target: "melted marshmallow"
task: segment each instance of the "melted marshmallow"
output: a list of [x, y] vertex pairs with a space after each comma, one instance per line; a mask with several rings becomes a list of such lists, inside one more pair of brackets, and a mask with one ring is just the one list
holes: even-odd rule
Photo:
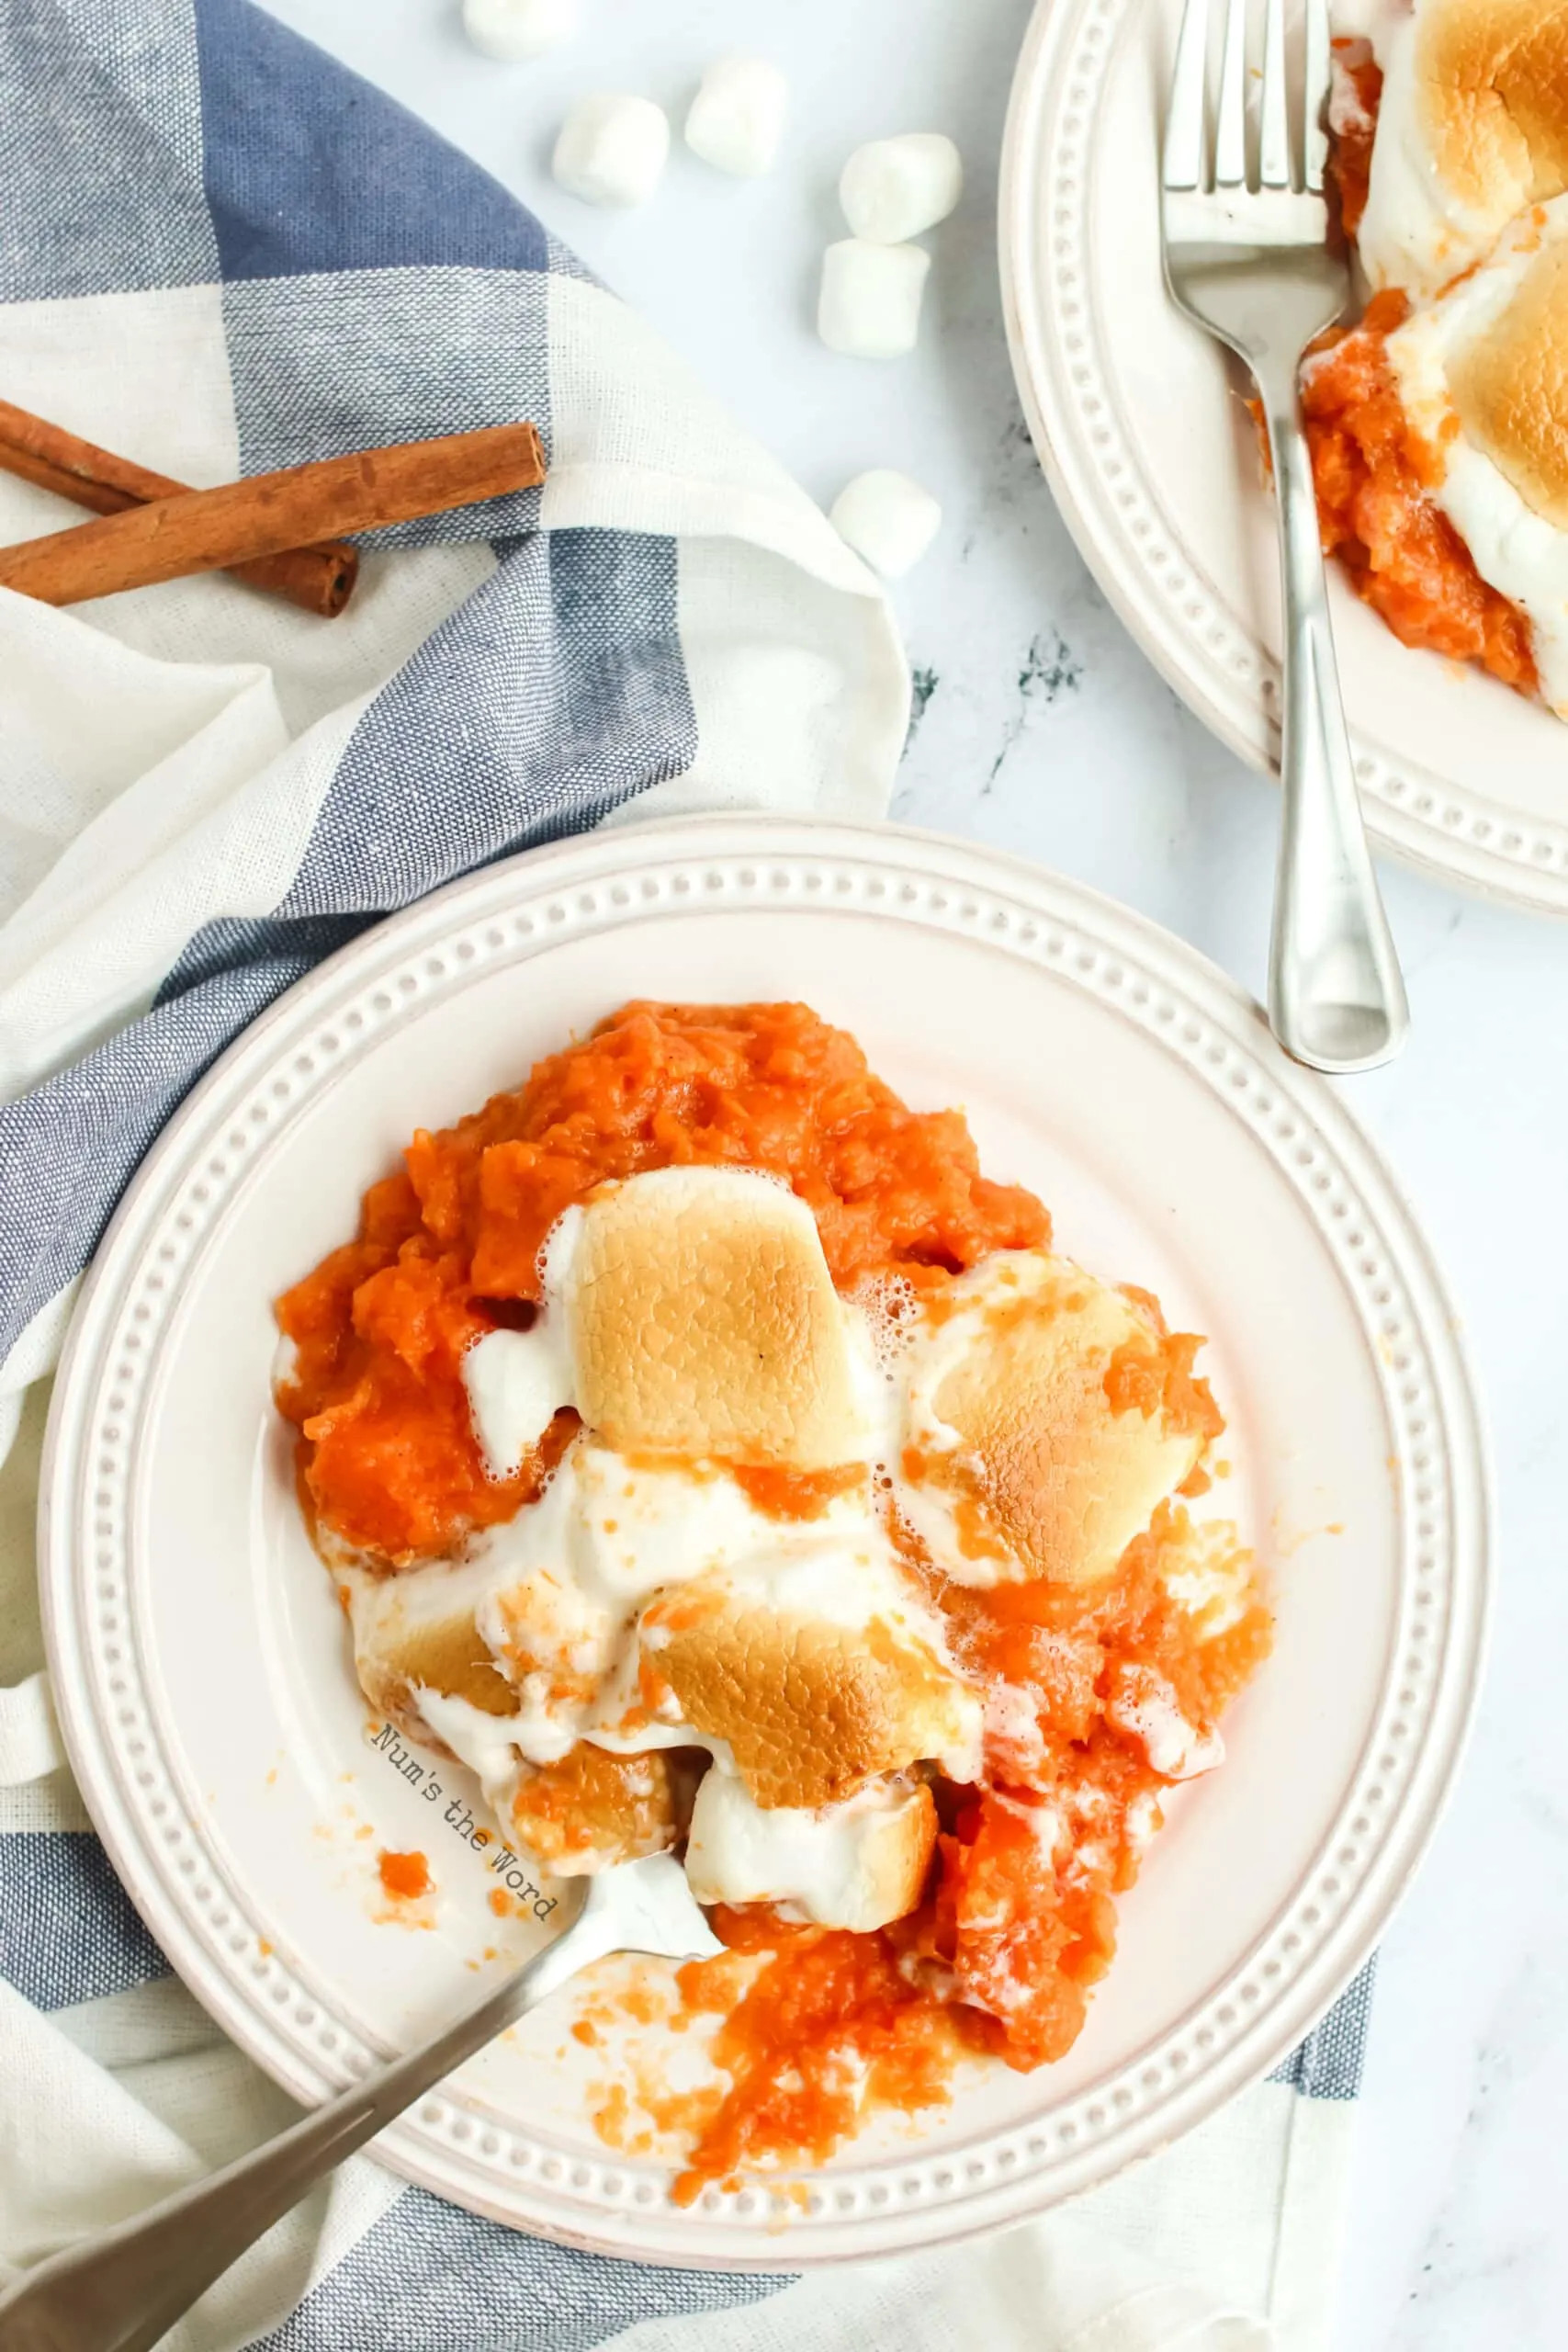
[[907, 1338], [901, 1368], [901, 1421], [898, 1442], [890, 1458], [893, 1491], [900, 1512], [954, 1582], [987, 1586], [997, 1582], [996, 1562], [968, 1557], [959, 1539], [953, 1494], [936, 1480], [909, 1481], [902, 1475], [901, 1457], [908, 1448], [927, 1458], [954, 1455], [964, 1451], [962, 1434], [941, 1417], [934, 1402], [947, 1378], [984, 1340], [988, 1317], [999, 1306], [1018, 1298], [1036, 1278], [1036, 1261], [1027, 1253], [1001, 1252], [966, 1280], [967, 1297], [934, 1329], [918, 1324]]
[[1253, 1555], [1240, 1545], [1235, 1526], [1229, 1521], [1215, 1521], [1194, 1528], [1190, 1542], [1166, 1556], [1161, 1577], [1173, 1602], [1198, 1622], [1202, 1640], [1213, 1640], [1239, 1623], [1246, 1611], [1252, 1586]]
[[694, 1894], [702, 1903], [770, 1902], [788, 1906], [818, 1924], [867, 1933], [910, 1908], [910, 1871], [901, 1849], [912, 1810], [929, 1805], [923, 1791], [897, 1781], [874, 1783], [842, 1804], [815, 1810], [758, 1807], [740, 1779], [712, 1770], [701, 1782], [693, 1814], [685, 1868]]
[[1166, 1780], [1184, 1781], [1212, 1770], [1224, 1760], [1225, 1747], [1218, 1731], [1204, 1736], [1181, 1713], [1173, 1689], [1164, 1677], [1149, 1669], [1141, 1669], [1131, 1688], [1123, 1690], [1106, 1706], [1107, 1720], [1142, 1745], [1150, 1768]]
[[525, 1332], [499, 1329], [480, 1336], [465, 1352], [460, 1368], [474, 1428], [489, 1476], [500, 1481], [514, 1475], [526, 1455], [536, 1445], [558, 1410], [577, 1405], [576, 1383], [568, 1332], [568, 1317], [573, 1283], [573, 1261], [583, 1220], [581, 1208], [569, 1209], [551, 1230], [541, 1252], [542, 1297], [534, 1325]]
[[[436, 1625], [470, 1611], [481, 1640], [518, 1687], [517, 1713], [500, 1718], [434, 1693], [443, 1719], [419, 1696], [427, 1724], [485, 1779], [499, 1769], [491, 1751], [496, 1739], [539, 1766], [561, 1759], [581, 1738], [623, 1753], [655, 1746], [715, 1746], [675, 1720], [650, 1719], [641, 1707], [637, 1668], [643, 1640], [656, 1649], [660, 1629], [641, 1629], [641, 1612], [657, 1593], [700, 1577], [719, 1579], [740, 1602], [861, 1629], [878, 1620], [946, 1660], [943, 1622], [906, 1572], [878, 1517], [870, 1482], [838, 1496], [813, 1521], [777, 1520], [757, 1510], [733, 1478], [722, 1473], [635, 1464], [583, 1436], [575, 1440], [538, 1500], [472, 1540], [466, 1558], [407, 1570], [391, 1581], [364, 1570], [346, 1570], [357, 1647], [374, 1649], [378, 1612], [395, 1605], [400, 1623]], [[979, 1725], [979, 1701], [970, 1701], [953, 1765], [972, 1768]]]
[[1492, 216], [1462, 203], [1438, 174], [1423, 117], [1416, 58], [1416, 19], [1411, 8], [1384, 0], [1360, 0], [1356, 9], [1336, 8], [1336, 31], [1368, 38], [1383, 75], [1367, 200], [1357, 240], [1360, 261], [1374, 289], [1397, 285], [1417, 295], [1433, 295], [1486, 252], [1496, 231]]
[[499, 1329], [483, 1335], [466, 1351], [460, 1367], [473, 1424], [489, 1475], [499, 1481], [513, 1476], [563, 1404], [570, 1401], [570, 1366], [563, 1361], [557, 1330], [539, 1325], [525, 1332]]
[[1568, 237], [1568, 196], [1544, 207], [1542, 226], [1531, 220], [1517, 224], [1500, 241], [1494, 257], [1427, 309], [1419, 310], [1388, 338], [1387, 353], [1407, 415], [1434, 452], [1443, 474], [1428, 493], [1462, 537], [1483, 578], [1529, 616], [1543, 698], [1560, 718], [1568, 718], [1568, 536], [1530, 508], [1493, 461], [1455, 428], [1457, 418], [1447, 379], [1450, 359], [1485, 335], [1517, 293], [1542, 245]]
[[521, 1707], [513, 1735], [523, 1754], [536, 1764], [558, 1760], [580, 1737], [636, 1747], [647, 1740], [622, 1741], [623, 1724], [637, 1705], [638, 1616], [654, 1594], [700, 1577], [749, 1577], [760, 1592], [777, 1589], [771, 1580], [798, 1568], [807, 1584], [852, 1608], [856, 1564], [875, 1534], [868, 1496], [840, 1496], [813, 1522], [780, 1522], [759, 1511], [728, 1476], [633, 1464], [586, 1438], [577, 1439], [539, 1502], [486, 1535], [476, 1548], [487, 1567], [487, 1588], [475, 1611], [481, 1638], [520, 1679]]
[[[885, 1526], [874, 1469], [950, 1569], [956, 1547], [941, 1490], [908, 1487], [897, 1468], [907, 1445], [935, 1454], [961, 1444], [933, 1406], [948, 1371], [976, 1341], [987, 1309], [1034, 1280], [1033, 1253], [1000, 1257], [963, 1305], [934, 1328], [888, 1297], [841, 1303], [864, 1478], [806, 1521], [760, 1512], [735, 1478], [715, 1465], [634, 1463], [584, 1432], [574, 1440], [537, 1501], [468, 1541], [462, 1557], [408, 1570], [392, 1581], [357, 1570], [347, 1574], [357, 1644], [374, 1648], [377, 1612], [395, 1603], [412, 1623], [443, 1627], [467, 1613], [516, 1691], [515, 1713], [498, 1718], [461, 1697], [417, 1686], [412, 1698], [426, 1726], [474, 1770], [503, 1821], [526, 1768], [558, 1763], [582, 1739], [621, 1755], [659, 1747], [705, 1747], [716, 1760], [700, 1793], [692, 1849], [719, 1891], [705, 1899], [783, 1901], [828, 1924], [856, 1925], [886, 1899], [891, 1811], [910, 1800], [879, 1784], [821, 1814], [755, 1805], [726, 1746], [678, 1720], [673, 1694], [650, 1716], [639, 1685], [638, 1661], [663, 1639], [655, 1596], [700, 1577], [721, 1583], [728, 1602], [859, 1630], [879, 1621], [954, 1673], [959, 1704], [953, 1748], [936, 1761], [957, 1781], [979, 1778], [983, 1732], [1022, 1770], [1035, 1759], [1041, 1737], [1024, 1694], [964, 1682], [948, 1651], [945, 1621], [903, 1562]], [[542, 1256], [542, 1303], [529, 1332], [491, 1332], [471, 1349], [463, 1368], [474, 1424], [492, 1476], [513, 1472], [558, 1408], [577, 1402], [570, 1340], [582, 1211], [571, 1209], [552, 1232]], [[1174, 1709], [1141, 1689], [1122, 1723], [1167, 1778], [1183, 1777], [1220, 1759]], [[1043, 1806], [1029, 1816], [1046, 1851], [1061, 1841], [1061, 1819]], [[670, 1190], [700, 1187], [710, 1170], [663, 1170]]]

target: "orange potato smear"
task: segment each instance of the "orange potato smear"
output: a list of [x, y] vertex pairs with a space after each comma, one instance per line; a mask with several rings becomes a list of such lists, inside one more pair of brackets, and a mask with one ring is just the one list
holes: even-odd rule
[[414, 1901], [429, 1893], [434, 1883], [425, 1855], [422, 1851], [399, 1852], [383, 1849], [378, 1858], [378, 1875], [384, 1891], [394, 1899]]
[[858, 1484], [864, 1475], [861, 1465], [853, 1464], [820, 1471], [804, 1472], [774, 1464], [735, 1466], [732, 1476], [755, 1509], [766, 1515], [784, 1520], [809, 1520], [822, 1515], [835, 1498]]
[[1355, 238], [1364, 213], [1369, 191], [1372, 153], [1384, 75], [1365, 41], [1338, 39], [1334, 43], [1337, 66], [1352, 86], [1359, 108], [1359, 119], [1343, 121], [1332, 139], [1328, 171], [1338, 196], [1341, 226], [1347, 238]]
[[1089, 1985], [1104, 1973], [1115, 1951], [1114, 1909], [1106, 1894], [1089, 1885], [1062, 1885], [1048, 1840], [1043, 1843], [1034, 1822], [1051, 1818], [1044, 1807], [1031, 1807], [987, 1791], [960, 1811], [953, 1834], [939, 1840], [941, 1873], [930, 1917], [919, 1921], [916, 1947], [952, 1969], [962, 1998], [983, 2013], [989, 2044], [1016, 2070], [1028, 2071], [1066, 2055], [1083, 2026]]
[[1303, 372], [1303, 397], [1325, 552], [1339, 556], [1357, 592], [1405, 644], [1478, 663], [1505, 684], [1529, 695], [1540, 691], [1528, 616], [1483, 581], [1462, 539], [1427, 494], [1438, 474], [1433, 451], [1410, 424], [1387, 358], [1386, 342], [1406, 314], [1406, 298], [1396, 290], [1375, 295], [1359, 326], [1326, 340]]
[[1224, 1431], [1224, 1422], [1208, 1383], [1192, 1371], [1197, 1352], [1204, 1342], [1199, 1334], [1162, 1332], [1152, 1352], [1145, 1343], [1130, 1342], [1113, 1351], [1102, 1385], [1113, 1413], [1136, 1411], [1152, 1417], [1162, 1409], [1172, 1428], [1199, 1435], [1206, 1444]]
[[962, 1271], [996, 1249], [1043, 1245], [1050, 1220], [1031, 1193], [986, 1181], [960, 1113], [913, 1114], [871, 1072], [856, 1042], [799, 1004], [699, 1007], [634, 1003], [613, 1015], [589, 1039], [539, 1062], [525, 1083], [446, 1131], [416, 1134], [399, 1172], [365, 1194], [358, 1235], [282, 1297], [276, 1312], [298, 1358], [278, 1389], [278, 1406], [301, 1430], [301, 1489], [319, 1527], [393, 1568], [442, 1552], [470, 1530], [507, 1519], [536, 1492], [575, 1425], [564, 1415], [513, 1480], [490, 1479], [474, 1438], [459, 1367], [466, 1346], [498, 1322], [522, 1320], [539, 1293], [539, 1247], [560, 1214], [604, 1182], [672, 1164], [730, 1164], [784, 1176], [815, 1214], [833, 1280], [841, 1289], [893, 1271]]
[[966, 2025], [903, 1973], [887, 1936], [783, 1924], [767, 1913], [720, 1908], [712, 1916], [715, 1928], [730, 1950], [766, 1953], [765, 1963], [733, 2007], [733, 1971], [728, 1959], [690, 1963], [680, 1972], [679, 1985], [689, 2010], [716, 2009], [723, 2018], [713, 2045], [713, 2058], [732, 2076], [732, 2086], [699, 2133], [673, 2192], [677, 2203], [690, 2204], [706, 2184], [771, 2160], [820, 2164], [855, 2130], [864, 2110], [884, 2105], [908, 2113], [945, 2100], [953, 2063], [964, 2046]]

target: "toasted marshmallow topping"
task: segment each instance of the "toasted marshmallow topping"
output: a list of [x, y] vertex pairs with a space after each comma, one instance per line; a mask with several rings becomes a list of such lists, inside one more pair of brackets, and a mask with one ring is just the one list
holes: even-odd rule
[[980, 1704], [947, 1660], [942, 1620], [916, 1588], [882, 1527], [869, 1479], [834, 1497], [813, 1520], [775, 1520], [757, 1510], [728, 1474], [634, 1464], [584, 1436], [574, 1441], [540, 1499], [478, 1538], [463, 1563], [437, 1562], [391, 1577], [345, 1569], [361, 1686], [383, 1713], [430, 1731], [474, 1770], [504, 1815], [525, 1766], [558, 1766], [584, 1741], [621, 1756], [686, 1746], [705, 1747], [748, 1773], [763, 1801], [814, 1803], [844, 1794], [870, 1774], [943, 1757], [962, 1777], [976, 1767]]
[[603, 1193], [587, 1204], [572, 1261], [568, 1316], [581, 1412], [587, 1422], [619, 1450], [818, 1470], [864, 1458], [867, 1436], [859, 1413], [845, 1308], [833, 1287], [810, 1209], [782, 1184], [746, 1170], [691, 1166], [647, 1173]]
[[[881, 1537], [867, 1488], [840, 1495], [813, 1521], [778, 1521], [757, 1510], [732, 1477], [682, 1467], [634, 1464], [583, 1435], [574, 1441], [539, 1499], [475, 1539], [462, 1563], [440, 1561], [390, 1577], [346, 1569], [360, 1679], [372, 1702], [395, 1714], [415, 1689], [459, 1698], [482, 1713], [509, 1715], [508, 1737], [528, 1761], [556, 1763], [583, 1736], [619, 1744], [628, 1736], [626, 1718], [637, 1710], [638, 1614], [653, 1595], [760, 1560], [774, 1563], [783, 1576], [799, 1557], [819, 1552], [830, 1564], [807, 1575], [812, 1589], [849, 1608], [842, 1583], [847, 1562]], [[891, 1598], [886, 1583], [876, 1589], [882, 1606]], [[658, 1731], [649, 1744], [672, 1744]]]
[[1196, 1435], [1167, 1427], [1163, 1412], [1112, 1411], [1104, 1384], [1113, 1356], [1125, 1347], [1154, 1353], [1157, 1334], [1125, 1295], [1043, 1251], [998, 1253], [954, 1284], [944, 1319], [914, 1340], [907, 1374], [904, 1442], [895, 1489], [899, 1508], [955, 1581], [980, 1587], [1037, 1576], [1089, 1585], [1110, 1576], [1131, 1541], [1194, 1466], [1201, 1448]]
[[1498, 236], [1522, 209], [1568, 190], [1568, 17], [1538, 0], [1418, 0], [1416, 7], [1371, 7], [1361, 0], [1352, 23], [1337, 11], [1337, 29], [1367, 33], [1384, 75], [1366, 211], [1358, 235], [1361, 258], [1374, 287], [1398, 285], [1419, 296], [1434, 295], [1489, 253]]
[[689, 1792], [682, 1802], [681, 1760], [661, 1750], [618, 1757], [582, 1742], [557, 1765], [542, 1768], [525, 1767], [517, 1777], [508, 1811], [501, 1812], [517, 1840], [557, 1876], [586, 1875], [615, 1863], [668, 1850], [676, 1841], [690, 1808]]
[[[413, 1688], [402, 1716], [415, 1724], [423, 1724], [448, 1751], [473, 1772], [482, 1787], [486, 1799], [502, 1824], [509, 1819], [513, 1800], [524, 1768], [513, 1736], [512, 1719], [481, 1713], [464, 1698], [424, 1684]], [[389, 1707], [388, 1712], [397, 1715], [400, 1711]]]
[[656, 1602], [644, 1617], [645, 1685], [654, 1677], [668, 1694], [661, 1704], [700, 1733], [725, 1740], [752, 1796], [764, 1807], [812, 1807], [838, 1802], [870, 1779], [931, 1758], [957, 1779], [971, 1779], [977, 1770], [982, 1713], [977, 1694], [959, 1679], [947, 1654], [942, 1620], [919, 1596], [882, 1530], [872, 1521], [853, 1543], [756, 1556], [728, 1574], [687, 1587], [668, 1604]]
[[[347, 1591], [358, 1676], [366, 1695], [379, 1712], [397, 1720], [412, 1711], [414, 1691], [428, 1689], [457, 1702], [486, 1723], [513, 1714], [517, 1695], [478, 1626], [477, 1613], [486, 1599], [491, 1580], [482, 1564], [441, 1562], [391, 1577], [353, 1566], [337, 1570], [341, 1588]], [[443, 1738], [446, 1735], [433, 1720], [429, 1727]]]
[[512, 1476], [558, 1410], [570, 1406], [611, 1445], [626, 1453], [819, 1469], [875, 1458], [884, 1449], [892, 1398], [860, 1312], [834, 1292], [811, 1211], [782, 1183], [752, 1171], [692, 1166], [630, 1178], [558, 1219], [542, 1251], [540, 1309], [528, 1331], [491, 1330], [470, 1346], [461, 1366], [476, 1434], [491, 1476]]
[[1562, 372], [1568, 360], [1568, 196], [1519, 222], [1502, 238], [1493, 257], [1428, 308], [1418, 310], [1387, 339], [1387, 354], [1406, 414], [1430, 451], [1435, 478], [1427, 492], [1461, 536], [1482, 577], [1528, 615], [1543, 697], [1560, 717], [1568, 717], [1568, 463], [1558, 417]]
[[460, 1368], [476, 1436], [490, 1476], [499, 1480], [513, 1476], [539, 1441], [557, 1411], [577, 1404], [577, 1379], [570, 1342], [569, 1317], [576, 1249], [582, 1225], [581, 1209], [571, 1208], [556, 1223], [541, 1254], [542, 1296], [533, 1326], [525, 1332], [499, 1329], [482, 1335], [466, 1351]]
[[[1026, 1777], [1043, 1747], [1023, 1694], [961, 1671], [948, 1649], [946, 1619], [892, 1538], [886, 1488], [948, 1573], [978, 1584], [1037, 1575], [1100, 1578], [1197, 1457], [1199, 1441], [1137, 1409], [1111, 1412], [1104, 1375], [1117, 1350], [1155, 1351], [1158, 1334], [1129, 1299], [1042, 1250], [998, 1255], [922, 1307], [913, 1289], [850, 1305], [834, 1292], [812, 1215], [783, 1184], [745, 1170], [671, 1169], [607, 1186], [559, 1221], [543, 1252], [540, 1310], [529, 1330], [487, 1333], [462, 1367], [476, 1432], [493, 1476], [512, 1476], [564, 1405], [585, 1420], [539, 1497], [446, 1558], [392, 1576], [345, 1568], [361, 1685], [383, 1713], [439, 1741], [477, 1773], [504, 1827], [557, 1873], [579, 1872], [679, 1842], [691, 1804], [694, 1752], [714, 1759], [695, 1804], [690, 1865], [707, 1899], [782, 1901], [829, 1925], [881, 1925], [918, 1901], [935, 1831], [930, 1792], [900, 1777], [931, 1763], [959, 1782], [980, 1778], [983, 1748]], [[1160, 1690], [1128, 1687], [1122, 1726], [1168, 1778], [1206, 1769], [1207, 1750]], [[770, 1511], [751, 1470], [848, 1473]], [[1223, 1600], [1206, 1591], [1190, 1605], [1223, 1621]], [[1191, 1575], [1220, 1572], [1195, 1545]]]
[[775, 1902], [818, 1924], [866, 1933], [905, 1915], [919, 1904], [935, 1839], [936, 1812], [928, 1788], [895, 1781], [875, 1782], [842, 1804], [816, 1810], [759, 1807], [739, 1779], [715, 1769], [701, 1782], [692, 1816], [685, 1871], [694, 1894], [702, 1903]]

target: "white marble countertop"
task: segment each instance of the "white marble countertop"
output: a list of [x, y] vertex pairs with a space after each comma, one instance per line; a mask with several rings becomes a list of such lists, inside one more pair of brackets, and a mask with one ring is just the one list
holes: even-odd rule
[[[1032, 0], [581, 0], [585, 37], [536, 65], [497, 67], [467, 46], [454, 0], [267, 0], [274, 11], [399, 97], [490, 169], [663, 330], [743, 420], [826, 502], [863, 466], [893, 463], [927, 482], [946, 510], [938, 547], [896, 595], [926, 702], [894, 806], [897, 817], [1006, 846], [1079, 876], [1173, 928], [1255, 989], [1263, 978], [1276, 815], [1275, 797], [1188, 717], [1110, 613], [1054, 510], [1022, 424], [1005, 349], [995, 271], [994, 184], [1010, 74]], [[1446, 1268], [1485, 1386], [1501, 1497], [1500, 1592], [1488, 1682], [1463, 1779], [1383, 1950], [1357, 2154], [1336, 2352], [1554, 2352], [1567, 2338], [1568, 2084], [1568, 1577], [1558, 1490], [1568, 1332], [1567, 929], [1459, 896], [1391, 865], [1383, 880], [1409, 978], [1416, 1029], [1399, 1066], [1349, 1085], [1350, 1099], [1400, 1174]], [[811, 334], [818, 253], [837, 227], [836, 173], [862, 139], [909, 128], [946, 129], [961, 142], [970, 175], [961, 212], [929, 241], [936, 254], [921, 351], [896, 367], [836, 358]], [[614, 216], [574, 204], [548, 181], [547, 156], [563, 106], [587, 87], [633, 87], [679, 111], [704, 64], [738, 48], [773, 55], [790, 74], [796, 102], [786, 166], [761, 183], [726, 182], [676, 148], [665, 188], [646, 212]]]

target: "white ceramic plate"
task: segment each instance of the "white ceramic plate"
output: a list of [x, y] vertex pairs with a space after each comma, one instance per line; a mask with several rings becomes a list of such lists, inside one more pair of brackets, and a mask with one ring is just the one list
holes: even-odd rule
[[[133, 1898], [183, 1976], [233, 2037], [295, 2094], [312, 2101], [431, 2027], [474, 1990], [487, 1948], [516, 1952], [547, 1930], [494, 1918], [491, 1877], [446, 1810], [476, 1792], [445, 1765], [436, 1799], [369, 1747], [342, 1616], [299, 1521], [285, 1435], [269, 1407], [270, 1298], [351, 1230], [361, 1189], [389, 1168], [415, 1125], [449, 1122], [631, 996], [728, 1001], [798, 995], [859, 1035], [874, 1066], [918, 1106], [964, 1105], [989, 1171], [1036, 1186], [1055, 1212], [1060, 1246], [1105, 1273], [1156, 1288], [1179, 1323], [1206, 1331], [1239, 1474], [1225, 1492], [1278, 1571], [1278, 1652], [1226, 1723], [1227, 1768], [1184, 1794], [1122, 1913], [1122, 1953], [1069, 2059], [1031, 2077], [976, 2066], [947, 2112], [874, 2128], [793, 2199], [766, 2185], [675, 2211], [665, 2160], [613, 2156], [590, 2128], [587, 2089], [629, 2059], [569, 2040], [570, 2010], [547, 2008], [388, 2135], [387, 2159], [456, 2201], [549, 2236], [668, 2262], [774, 2268], [930, 2244], [1011, 2220], [1090, 2185], [1190, 2125], [1291, 2049], [1366, 1955], [1427, 1838], [1455, 1764], [1477, 1676], [1485, 1586], [1486, 1477], [1472, 1393], [1438, 1276], [1394, 1188], [1329, 1088], [1280, 1056], [1255, 1008], [1189, 948], [1078, 887], [988, 852], [919, 835], [731, 819], [610, 832], [479, 873], [365, 936], [286, 997], [225, 1056], [155, 1147], [117, 1217], [77, 1313], [53, 1408], [41, 1543], [53, 1687], [91, 1813]], [[441, 1889], [434, 1925], [422, 1932], [378, 1918], [374, 1860], [381, 1846], [426, 1851]]]
[[[1001, 279], [1012, 358], [1033, 437], [1062, 513], [1101, 587], [1152, 660], [1203, 721], [1254, 767], [1277, 769], [1280, 625], [1277, 551], [1271, 502], [1261, 485], [1255, 434], [1240, 398], [1246, 373], [1168, 303], [1160, 271], [1157, 194], [1158, 132], [1182, 0], [1039, 0], [1016, 74], [1004, 151], [1000, 208]], [[1370, 828], [1390, 849], [1456, 883], [1540, 910], [1568, 913], [1568, 727], [1479, 673], [1402, 646], [1330, 567], [1341, 675]]]

